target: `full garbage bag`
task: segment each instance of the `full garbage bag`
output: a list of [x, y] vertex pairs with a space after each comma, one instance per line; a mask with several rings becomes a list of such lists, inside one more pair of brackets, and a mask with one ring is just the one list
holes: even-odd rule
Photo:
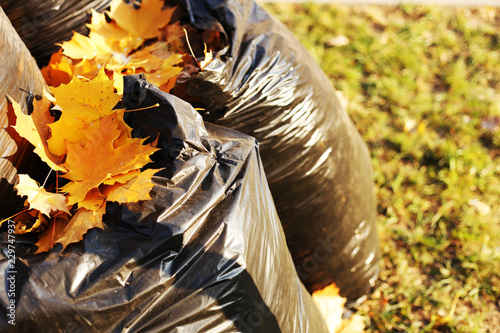
[[[109, 204], [104, 218], [105, 230], [93, 229], [86, 234], [83, 241], [70, 245], [63, 251], [57, 246], [47, 254], [22, 255], [29, 245], [18, 243], [14, 268], [4, 246], [0, 259], [0, 267], [5, 283], [0, 286], [0, 331], [5, 332], [287, 332], [328, 332], [323, 319], [296, 274], [260, 161], [258, 144], [255, 139], [235, 131], [204, 123], [200, 115], [187, 103], [158, 89], [138, 76], [126, 77], [122, 107], [133, 109], [159, 104], [157, 108], [127, 113], [127, 121], [134, 129], [133, 136], [158, 138], [159, 151], [153, 155], [152, 168], [164, 168], [154, 178], [152, 200], [131, 204]], [[11, 300], [15, 303], [15, 327], [8, 323]]]
[[182, 0], [192, 25], [206, 31], [219, 31], [224, 47], [217, 56], [198, 76], [177, 88], [177, 93], [204, 110], [202, 114], [205, 120], [249, 134], [259, 140], [261, 156], [269, 184], [299, 276], [310, 291], [321, 289], [334, 281], [339, 287], [341, 294], [354, 301], [366, 294], [372, 287], [378, 275], [379, 246], [376, 228], [376, 209], [370, 157], [366, 146], [340, 102], [329, 80], [312, 57], [285, 26], [272, 17], [255, 2], [234, 0]]

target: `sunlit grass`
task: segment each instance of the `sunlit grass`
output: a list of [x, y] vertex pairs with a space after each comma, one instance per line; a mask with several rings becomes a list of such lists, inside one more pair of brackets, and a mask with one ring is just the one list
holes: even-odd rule
[[287, 25], [318, 62], [333, 84], [346, 98], [348, 112], [370, 148], [378, 203], [378, 226], [383, 256], [380, 278], [372, 295], [358, 310], [367, 318], [367, 325], [372, 331], [393, 332], [498, 332], [500, 328], [499, 302], [500, 288], [500, 44], [500, 11], [489, 8], [473, 9], [412, 6], [388, 7], [354, 7], [310, 4], [296, 5], [275, 5], [265, 7]]

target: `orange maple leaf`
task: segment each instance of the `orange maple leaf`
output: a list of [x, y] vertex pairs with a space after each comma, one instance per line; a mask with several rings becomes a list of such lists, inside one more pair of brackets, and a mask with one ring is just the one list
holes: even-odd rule
[[67, 245], [78, 242], [82, 240], [84, 235], [91, 229], [96, 228], [104, 229], [102, 218], [105, 212], [105, 205], [103, 205], [95, 211], [89, 210], [82, 208], [81, 207], [68, 223], [65, 228], [61, 233], [55, 240], [54, 243], [59, 243], [63, 245], [63, 251]]
[[56, 87], [63, 83], [66, 84], [70, 82], [72, 78], [73, 74], [72, 64], [68, 58], [63, 56], [63, 50], [61, 49], [52, 55], [50, 61], [48, 65], [42, 68], [41, 72], [46, 82], [49, 86]]
[[14, 113], [15, 125], [12, 126], [19, 135], [29, 141], [35, 148], [35, 153], [54, 170], [65, 171], [64, 167], [60, 166], [60, 159], [56, 156], [50, 153], [47, 143], [47, 138], [49, 135], [48, 125], [53, 121], [53, 117], [50, 115], [49, 108], [50, 102], [45, 92], [40, 102], [35, 99], [33, 111], [32, 115], [26, 115], [23, 113], [19, 104], [7, 95], [12, 110], [9, 106], [8, 111]]
[[120, 122], [116, 112], [112, 114], [101, 118], [83, 127], [80, 131], [86, 140], [84, 145], [76, 144], [67, 144], [68, 152], [64, 165], [69, 171], [62, 177], [73, 180], [62, 189], [69, 194], [69, 204], [77, 203], [84, 200], [89, 192], [97, 188], [105, 182], [109, 182], [114, 176], [120, 176], [134, 170], [140, 169], [152, 160], [148, 157], [158, 149], [148, 145], [143, 145], [145, 139], [129, 138], [123, 141], [123, 144], [115, 147], [113, 143], [121, 137]]
[[40, 234], [39, 234], [37, 243], [35, 243], [38, 249], [34, 254], [50, 251], [53, 247], [54, 243], [54, 240], [58, 238], [66, 227], [68, 223], [69, 219], [69, 215], [65, 214], [56, 215], [52, 222], [52, 224]]
[[37, 245], [37, 250], [34, 254], [50, 251], [56, 243], [62, 244], [64, 250], [69, 244], [78, 242], [82, 240], [84, 235], [92, 228], [97, 228], [104, 229], [102, 218], [105, 212], [105, 206], [103, 205], [96, 211], [92, 211], [80, 208], [69, 221], [69, 215], [61, 214], [57, 215], [51, 225], [39, 235]]
[[124, 184], [118, 183], [104, 187], [100, 190], [106, 197], [108, 201], [114, 201], [120, 203], [125, 203], [136, 202], [151, 199], [149, 194], [153, 187], [152, 177], [160, 170], [154, 169], [149, 169], [140, 173]]

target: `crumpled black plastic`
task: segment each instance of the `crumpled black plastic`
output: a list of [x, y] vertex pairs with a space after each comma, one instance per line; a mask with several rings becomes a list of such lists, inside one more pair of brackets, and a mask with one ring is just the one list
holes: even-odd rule
[[52, 53], [60, 48], [54, 44], [71, 39], [74, 30], [81, 33], [87, 32], [85, 24], [91, 14], [91, 9], [102, 11], [109, 5], [110, 0], [31, 0], [27, 1], [11, 0], [0, 0], [0, 5], [7, 15], [18, 33], [32, 54], [39, 63], [47, 63]]
[[[160, 150], [153, 155], [151, 167], [165, 167], [154, 178], [153, 199], [135, 204], [109, 204], [104, 218], [105, 230], [91, 229], [82, 242], [70, 244], [62, 253], [60, 245], [47, 254], [22, 256], [19, 246], [15, 270], [15, 326], [8, 325], [6, 313], [0, 314], [0, 331], [5, 332], [307, 332], [328, 332], [323, 319], [297, 276], [285, 242], [283, 231], [272, 200], [259, 156], [258, 144], [253, 138], [235, 131], [204, 123], [200, 115], [187, 103], [171, 95], [162, 92], [139, 77], [126, 77], [122, 107], [133, 109], [159, 104], [157, 108], [127, 113], [127, 122], [134, 128], [133, 135], [157, 137]], [[9, 300], [7, 296], [9, 271], [4, 234], [3, 251], [0, 255], [0, 270], [5, 282], [0, 288], [0, 311], [6, 311]]]
[[269, 184], [299, 276], [310, 291], [320, 289], [334, 281], [340, 288], [340, 293], [353, 301], [363, 296], [371, 289], [378, 275], [379, 245], [376, 228], [376, 210], [370, 158], [367, 148], [338, 99], [331, 83], [311, 56], [286, 27], [272, 17], [253, 1], [233, 0], [181, 0], [181, 4], [189, 11], [191, 24], [203, 30], [218, 30], [228, 46], [193, 80], [176, 91], [197, 106], [205, 109], [202, 113], [205, 120], [249, 134], [259, 141], [262, 160]]

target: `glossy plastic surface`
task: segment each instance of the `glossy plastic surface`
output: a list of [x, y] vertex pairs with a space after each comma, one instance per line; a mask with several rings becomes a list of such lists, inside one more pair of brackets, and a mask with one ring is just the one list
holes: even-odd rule
[[241, 0], [184, 0], [184, 5], [190, 13], [191, 23], [202, 30], [218, 30], [225, 39], [227, 47], [217, 54], [217, 58], [183, 89], [184, 97], [205, 110], [203, 116], [205, 120], [249, 134], [259, 140], [262, 160], [269, 184], [299, 276], [310, 291], [321, 289], [334, 281], [339, 287], [341, 294], [353, 301], [365, 295], [373, 285], [378, 275], [379, 245], [375, 226], [376, 214], [371, 164], [367, 148], [337, 97], [331, 83], [311, 56], [286, 27], [273, 18], [254, 2]]

